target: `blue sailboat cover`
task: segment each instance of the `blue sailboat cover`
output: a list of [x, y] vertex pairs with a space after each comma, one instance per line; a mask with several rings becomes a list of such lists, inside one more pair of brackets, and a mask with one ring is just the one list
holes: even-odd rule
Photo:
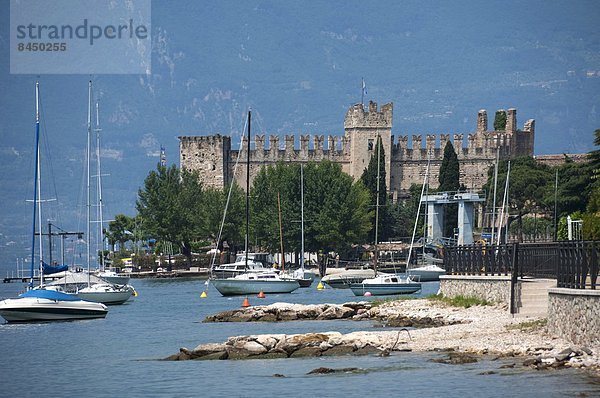
[[42, 265], [43, 274], [48, 275], [60, 272], [67, 271], [68, 269], [68, 265], [59, 265], [53, 266], [43, 262]]
[[37, 289], [33, 289], [19, 295], [19, 297], [26, 297], [41, 298], [53, 300], [70, 301], [80, 301], [81, 299], [76, 296], [52, 290]]

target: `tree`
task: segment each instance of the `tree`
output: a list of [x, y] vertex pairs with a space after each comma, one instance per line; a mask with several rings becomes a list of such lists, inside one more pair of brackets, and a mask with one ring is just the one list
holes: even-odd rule
[[[342, 172], [341, 165], [328, 161], [317, 163], [307, 163], [304, 169], [305, 249], [309, 251], [343, 251], [349, 248], [351, 244], [364, 242], [366, 235], [371, 228], [370, 219], [372, 212], [369, 208], [369, 192], [360, 181], [355, 183], [350, 176]], [[263, 167], [255, 179], [251, 190], [252, 208], [251, 220], [252, 228], [252, 241], [269, 250], [279, 251], [279, 231], [277, 197], [278, 192], [281, 199], [284, 244], [286, 252], [299, 251], [301, 244], [300, 224], [301, 216], [300, 191], [300, 166], [280, 163], [274, 166]]]
[[498, 110], [495, 114], [494, 122], [493, 126], [495, 131], [504, 131], [506, 128], [506, 124], [507, 116], [506, 111], [502, 110]]
[[[550, 168], [544, 164], [538, 163], [533, 157], [522, 157], [511, 160], [511, 165], [509, 185], [509, 195], [508, 202], [510, 215], [515, 218], [518, 224], [518, 232], [519, 240], [522, 241], [523, 235], [523, 217], [532, 213], [541, 213], [550, 212], [553, 206], [549, 199], [553, 194], [553, 186], [554, 176]], [[499, 187], [502, 187], [507, 175], [508, 162], [505, 160], [499, 163], [498, 172], [498, 179]], [[493, 192], [494, 176], [494, 167], [491, 167], [488, 172], [488, 180], [484, 188], [488, 192]], [[496, 203], [501, 205], [504, 193], [503, 189], [497, 189]]]
[[196, 172], [181, 171], [174, 165], [167, 167], [159, 164], [156, 171], [151, 171], [144, 181], [144, 188], [138, 191], [138, 199], [136, 203], [136, 207], [143, 222], [144, 230], [154, 238], [178, 244], [182, 252], [191, 264], [191, 242], [204, 234], [201, 221], [203, 212], [202, 203], [202, 188]]
[[114, 220], [109, 222], [108, 226], [108, 230], [104, 231], [108, 242], [111, 246], [113, 251], [115, 250], [115, 245], [119, 242], [119, 249], [123, 250], [126, 242], [132, 240], [132, 232], [131, 232], [134, 228], [134, 218], [127, 216], [123, 214], [117, 214], [114, 218]]
[[[208, 188], [203, 194], [203, 230], [208, 238], [215, 242], [220, 246], [226, 241], [234, 253], [236, 247], [244, 242], [245, 232], [245, 194], [242, 188], [234, 182], [232, 187], [226, 187], [222, 190], [214, 188]], [[220, 242], [216, 242], [223, 219], [224, 211], [225, 213], [225, 219]], [[225, 209], [230, 188], [231, 188], [231, 194], [228, 207], [225, 212]]]
[[[391, 209], [387, 204], [387, 192], [385, 162], [385, 153], [380, 135], [378, 135], [376, 147], [367, 167], [360, 178], [364, 185], [370, 191], [370, 203], [373, 209], [376, 209], [377, 203], [377, 197], [378, 163], [379, 165], [379, 207], [378, 240], [383, 241], [388, 240], [392, 232], [393, 228], [390, 215]], [[375, 242], [375, 211], [371, 222], [372, 228], [369, 237], [370, 241]]]
[[[460, 182], [459, 165], [458, 158], [451, 142], [448, 140], [444, 148], [444, 154], [440, 169], [438, 181], [439, 183], [438, 191], [458, 191], [460, 187]], [[445, 237], [454, 237], [454, 231], [458, 224], [458, 204], [448, 204], [444, 206], [444, 226], [443, 231]]]
[[600, 240], [600, 129], [596, 129], [594, 133], [594, 143], [597, 148], [589, 153], [590, 162], [590, 166], [592, 173], [592, 183], [590, 187], [590, 194], [587, 206], [586, 211], [583, 215], [583, 238], [589, 240]]

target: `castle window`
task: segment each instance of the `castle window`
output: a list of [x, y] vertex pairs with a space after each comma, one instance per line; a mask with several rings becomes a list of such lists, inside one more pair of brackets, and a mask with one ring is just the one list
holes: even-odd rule
[[368, 142], [368, 150], [371, 151], [373, 150], [374, 146], [374, 141], [373, 139], [369, 139]]

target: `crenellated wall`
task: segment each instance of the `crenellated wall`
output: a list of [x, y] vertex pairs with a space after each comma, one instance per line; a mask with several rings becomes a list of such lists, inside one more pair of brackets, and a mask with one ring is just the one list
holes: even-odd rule
[[[396, 138], [392, 135], [393, 103], [388, 103], [378, 108], [377, 103], [370, 101], [366, 110], [363, 104], [355, 104], [347, 110], [344, 121], [344, 135], [298, 135], [285, 135], [282, 143], [279, 135], [270, 135], [267, 142], [266, 135], [260, 134], [255, 136], [255, 148], [250, 150], [251, 178], [255, 176], [261, 167], [281, 161], [288, 162], [316, 162], [326, 159], [341, 164], [343, 171], [358, 180], [376, 151], [377, 138], [381, 136], [385, 157], [386, 183], [390, 192], [405, 194], [412, 184], [422, 184], [430, 160], [429, 184], [436, 189], [444, 148], [447, 142], [452, 142], [460, 164], [460, 182], [470, 189], [479, 189], [486, 183], [488, 168], [494, 164], [497, 150], [501, 159], [533, 154], [535, 120], [528, 120], [522, 130], [517, 129], [516, 109], [508, 109], [505, 131], [489, 131], [486, 110], [478, 110], [476, 131], [471, 133], [454, 133], [401, 135]], [[231, 149], [230, 137], [217, 135], [208, 137], [180, 136], [180, 159], [182, 168], [199, 170], [204, 183], [209, 186], [221, 187], [234, 178], [240, 186], [245, 187], [245, 169], [246, 149], [242, 151], [240, 164], [234, 177], [233, 170], [239, 151]]]

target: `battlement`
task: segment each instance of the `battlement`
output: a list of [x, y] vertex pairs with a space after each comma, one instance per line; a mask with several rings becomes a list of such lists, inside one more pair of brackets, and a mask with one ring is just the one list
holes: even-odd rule
[[366, 128], [387, 128], [391, 129], [392, 125], [393, 107], [393, 103], [384, 104], [381, 108], [381, 111], [378, 111], [377, 102], [370, 101], [366, 112], [362, 103], [355, 104], [349, 108], [345, 115], [344, 126], [345, 129]]
[[[326, 159], [340, 164], [345, 172], [357, 180], [361, 176], [375, 152], [376, 142], [381, 139], [385, 155], [386, 183], [389, 190], [406, 192], [412, 183], [421, 184], [428, 160], [431, 162], [430, 181], [436, 181], [446, 144], [451, 141], [461, 165], [461, 183], [471, 189], [479, 189], [487, 180], [487, 170], [494, 162], [497, 151], [502, 159], [533, 154], [535, 123], [533, 119], [528, 120], [521, 130], [517, 128], [516, 108], [509, 108], [506, 112], [506, 123], [504, 129], [497, 131], [488, 129], [488, 118], [486, 109], [478, 110], [475, 132], [446, 132], [439, 134], [406, 134], [395, 137], [391, 134], [393, 115], [393, 103], [388, 103], [378, 108], [377, 103], [370, 101], [366, 110], [363, 104], [352, 105], [345, 114], [343, 135], [302, 134], [268, 135], [262, 133], [255, 135], [250, 152], [251, 178], [258, 174], [261, 167], [279, 162], [317, 162]], [[233, 175], [234, 165], [238, 156], [246, 160], [246, 143], [239, 149], [231, 150], [231, 138], [219, 134], [210, 136], [179, 136], [181, 168], [200, 171], [203, 183], [210, 186], [221, 187], [235, 179], [242, 187], [246, 183], [240, 180], [245, 173]]]

